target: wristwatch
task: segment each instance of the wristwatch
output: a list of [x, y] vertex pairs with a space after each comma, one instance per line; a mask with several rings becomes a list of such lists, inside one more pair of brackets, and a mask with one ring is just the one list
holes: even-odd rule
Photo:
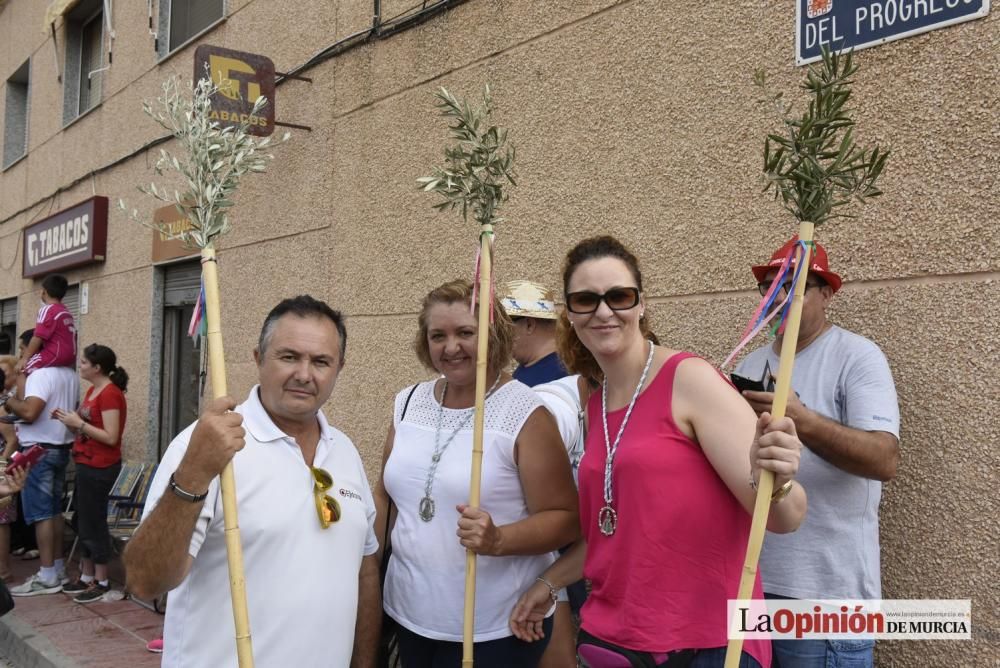
[[200, 494], [196, 494], [183, 489], [176, 482], [174, 474], [172, 472], [169, 482], [169, 487], [173, 494], [186, 501], [193, 503], [201, 502], [207, 499], [208, 491]]

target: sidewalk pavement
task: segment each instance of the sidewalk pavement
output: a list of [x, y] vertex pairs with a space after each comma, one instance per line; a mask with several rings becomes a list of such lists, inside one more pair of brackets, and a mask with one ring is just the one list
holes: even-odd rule
[[[145, 643], [162, 635], [163, 616], [143, 607], [131, 600], [77, 604], [67, 595], [60, 593], [15, 598], [15, 609], [0, 619], [0, 655], [19, 668], [67, 668], [90, 667], [113, 668], [151, 668], [160, 666], [160, 656], [145, 651]], [[15, 575], [14, 584], [19, 584], [39, 568], [39, 560], [23, 561], [16, 557], [11, 557], [12, 570]], [[121, 589], [121, 584], [112, 581], [113, 589]]]

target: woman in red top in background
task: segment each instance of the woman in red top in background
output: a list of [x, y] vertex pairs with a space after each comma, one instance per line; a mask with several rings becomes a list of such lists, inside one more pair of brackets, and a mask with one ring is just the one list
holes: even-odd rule
[[127, 409], [124, 395], [129, 376], [117, 363], [116, 355], [109, 347], [92, 343], [84, 350], [79, 369], [80, 377], [91, 384], [77, 412], [56, 411], [54, 416], [77, 434], [72, 451], [76, 467], [75, 500], [77, 529], [82, 551], [80, 580], [63, 586], [64, 593], [75, 594], [75, 602], [87, 603], [99, 600], [111, 589], [106, 568], [113, 553], [107, 522], [108, 497], [121, 469], [121, 441], [126, 421]]
[[[553, 592], [585, 576], [593, 588], [583, 608], [578, 651], [585, 664], [597, 668], [639, 665], [709, 667], [722, 666], [727, 643], [726, 600], [736, 598], [756, 492], [751, 485], [763, 468], [775, 472], [775, 491], [767, 529], [778, 532], [795, 531], [806, 513], [806, 496], [801, 486], [791, 481], [798, 468], [800, 445], [791, 419], [757, 418], [749, 405], [706, 360], [650, 342], [640, 273], [636, 257], [612, 236], [583, 240], [568, 253], [563, 272], [566, 309], [560, 320], [559, 349], [567, 368], [603, 384], [589, 400], [587, 440], [579, 472], [580, 518], [583, 538], [527, 589], [511, 615], [511, 627], [524, 641], [540, 637], [538, 618], [551, 604]], [[747, 639], [740, 666], [770, 666], [770, 642]], [[758, 577], [754, 597], [763, 599]]]

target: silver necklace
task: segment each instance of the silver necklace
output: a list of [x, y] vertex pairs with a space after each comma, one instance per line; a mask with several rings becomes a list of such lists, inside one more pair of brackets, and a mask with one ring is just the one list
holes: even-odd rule
[[[441, 445], [441, 433], [443, 421], [445, 399], [448, 383], [445, 378], [442, 392], [435, 438], [435, 447], [424, 488], [425, 494], [419, 503], [418, 514], [423, 521], [430, 522], [435, 514], [435, 503], [432, 496], [432, 491], [438, 465], [443, 454], [459, 432], [465, 428], [475, 413], [474, 407], [466, 409], [468, 412], [459, 426], [453, 431], [443, 445]], [[502, 374], [498, 374], [497, 378], [486, 394], [486, 398], [490, 397], [500, 381]]]
[[614, 534], [617, 526], [617, 513], [613, 507], [613, 498], [612, 475], [614, 458], [626, 426], [649, 371], [653, 359], [655, 346], [649, 341], [649, 351], [645, 365], [613, 445], [610, 441], [607, 418], [607, 378], [606, 375], [602, 386], [602, 418], [607, 454], [605, 469], [603, 494], [604, 504], [598, 515], [598, 527], [603, 535], [610, 536]]

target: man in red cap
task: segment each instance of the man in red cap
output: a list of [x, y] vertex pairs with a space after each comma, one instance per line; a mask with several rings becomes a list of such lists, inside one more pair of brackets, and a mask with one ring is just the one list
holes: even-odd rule
[[[763, 589], [767, 598], [816, 599], [881, 599], [878, 518], [882, 482], [894, 478], [899, 458], [899, 412], [892, 375], [885, 356], [874, 342], [830, 323], [826, 311], [843, 280], [829, 269], [827, 251], [817, 243], [810, 261], [791, 388], [786, 411], [805, 446], [797, 478], [809, 495], [809, 511], [798, 531], [784, 535], [767, 533], [760, 561]], [[873, 666], [874, 640], [772, 640], [776, 666], [789, 668], [836, 665]], [[766, 368], [778, 369], [782, 335], [773, 343], [751, 352], [736, 370], [741, 376], [762, 379]], [[763, 265], [751, 267], [762, 295], [767, 293], [797, 237], [793, 237]], [[742, 393], [758, 414], [772, 411], [773, 392], [746, 391]], [[787, 272], [775, 300], [780, 304], [791, 287], [793, 271]]]

